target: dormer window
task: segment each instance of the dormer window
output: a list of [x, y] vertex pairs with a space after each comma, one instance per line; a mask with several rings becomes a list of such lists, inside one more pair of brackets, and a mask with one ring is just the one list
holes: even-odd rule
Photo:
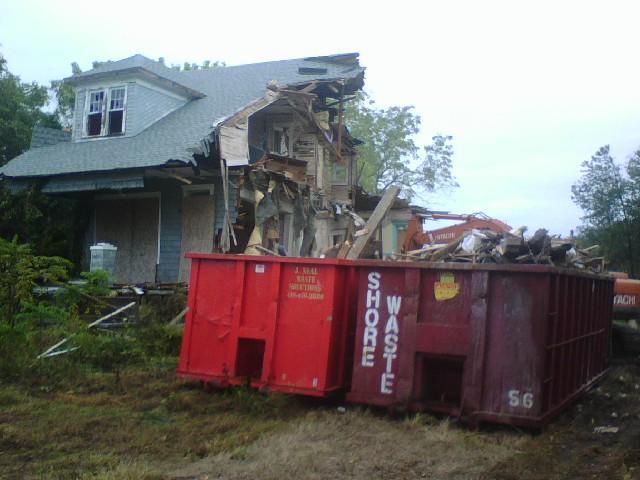
[[125, 121], [126, 93], [126, 87], [122, 86], [107, 89], [93, 90], [89, 91], [88, 108], [86, 119], [86, 136], [105, 136], [120, 135], [124, 133]]
[[100, 135], [102, 130], [103, 122], [103, 115], [105, 91], [91, 91], [90, 95], [89, 112], [87, 118], [87, 134], [90, 136]]
[[115, 88], [110, 90], [108, 129], [109, 134], [111, 135], [124, 133], [124, 122], [123, 124], [124, 116], [125, 87]]

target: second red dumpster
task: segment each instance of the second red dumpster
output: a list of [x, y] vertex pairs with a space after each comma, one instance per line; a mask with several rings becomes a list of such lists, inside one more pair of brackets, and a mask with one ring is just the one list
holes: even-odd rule
[[350, 368], [353, 338], [349, 331], [349, 319], [353, 317], [347, 291], [354, 267], [345, 261], [285, 257], [203, 254], [188, 254], [192, 263], [187, 315], [178, 371], [181, 376], [194, 378], [224, 386], [249, 382], [256, 387], [322, 397], [333, 390], [344, 388]]
[[432, 410], [465, 417], [472, 422], [488, 421], [533, 426], [541, 426], [604, 372], [608, 355], [613, 289], [613, 281], [607, 277], [543, 266], [532, 266], [398, 263], [360, 261], [358, 265], [357, 327], [351, 388], [348, 399], [354, 402], [419, 410]]

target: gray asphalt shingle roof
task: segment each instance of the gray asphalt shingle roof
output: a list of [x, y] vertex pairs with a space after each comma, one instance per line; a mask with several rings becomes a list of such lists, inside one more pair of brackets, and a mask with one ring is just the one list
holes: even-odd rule
[[44, 127], [37, 125], [33, 128], [30, 148], [38, 148], [50, 145], [54, 145], [63, 142], [69, 142], [71, 139], [71, 132], [67, 131]]
[[116, 73], [141, 71], [186, 89], [189, 97], [194, 98], [204, 96], [204, 93], [194, 88], [191, 81], [180, 71], [168, 67], [139, 54], [117, 61], [108, 61], [88, 71], [79, 73], [65, 79], [65, 83], [76, 84], [86, 80], [100, 77], [103, 78]]
[[[283, 85], [300, 83], [317, 79], [358, 78], [365, 70], [357, 65], [329, 61], [326, 57], [314, 59], [297, 59], [209, 69], [178, 72], [139, 55], [117, 62], [107, 63], [95, 70], [102, 74], [133, 67], [152, 68], [172, 81], [205, 94], [204, 98], [192, 100], [182, 107], [166, 116], [135, 136], [62, 143], [29, 150], [0, 168], [0, 174], [9, 177], [32, 177], [162, 166], [169, 160], [193, 162], [192, 149], [213, 131], [214, 122], [229, 116], [265, 94], [267, 83], [274, 80]], [[325, 70], [315, 70], [313, 75], [300, 74], [298, 68], [326, 69], [326, 73], [317, 73]], [[79, 75], [89, 76], [93, 70]]]

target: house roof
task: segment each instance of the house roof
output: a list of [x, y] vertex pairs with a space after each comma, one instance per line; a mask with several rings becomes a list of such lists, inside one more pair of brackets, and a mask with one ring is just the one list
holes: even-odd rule
[[71, 138], [71, 132], [66, 130], [62, 130], [40, 126], [41, 125], [37, 125], [33, 128], [30, 148], [38, 148], [57, 144], [63, 142], [70, 142]]
[[139, 54], [117, 61], [107, 61], [88, 71], [75, 74], [63, 80], [71, 85], [77, 85], [87, 81], [113, 77], [115, 75], [122, 75], [132, 73], [137, 73], [150, 78], [163, 84], [168, 88], [180, 90], [191, 98], [201, 98], [206, 94], [195, 88], [193, 82], [180, 71], [167, 67], [159, 62], [150, 59]]
[[29, 150], [0, 168], [0, 175], [8, 177], [38, 177], [79, 173], [98, 172], [162, 166], [171, 161], [194, 163], [193, 153], [220, 122], [252, 102], [264, 96], [267, 84], [273, 80], [282, 85], [291, 85], [318, 80], [345, 79], [352, 90], [361, 88], [365, 69], [359, 66], [357, 54], [344, 54], [327, 57], [316, 57], [178, 72], [140, 55], [136, 55], [123, 60], [104, 64], [95, 69], [72, 77], [73, 82], [79, 81], [79, 77], [87, 79], [93, 75], [104, 75], [132, 68], [138, 68], [151, 71], [196, 92], [200, 92], [205, 96], [191, 100], [135, 136], [106, 138], [76, 142], [65, 142]]

